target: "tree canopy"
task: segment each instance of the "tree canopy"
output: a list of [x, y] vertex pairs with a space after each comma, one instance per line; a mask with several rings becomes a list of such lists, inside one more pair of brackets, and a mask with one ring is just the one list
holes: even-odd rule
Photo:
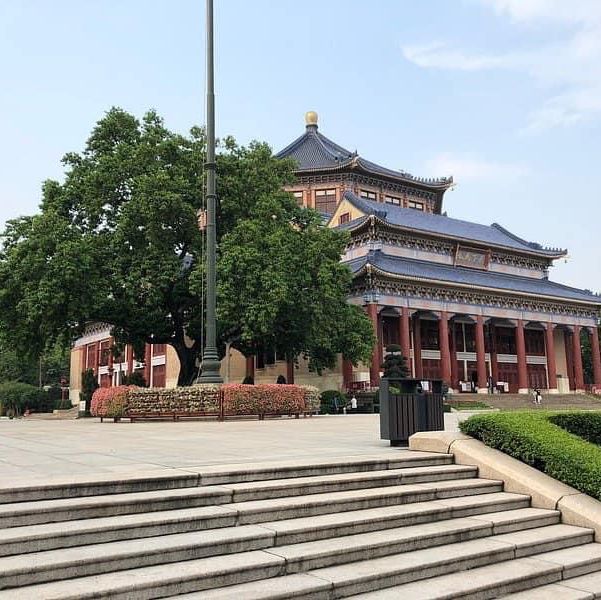
[[[36, 357], [58, 340], [66, 343], [82, 333], [87, 322], [101, 321], [112, 325], [116, 342], [133, 344], [137, 356], [142, 357], [145, 342], [172, 344], [181, 362], [180, 385], [193, 381], [202, 344], [203, 238], [196, 219], [203, 202], [205, 139], [203, 130], [195, 128], [186, 136], [168, 130], [156, 112], [148, 112], [141, 121], [121, 109], [113, 108], [94, 128], [82, 153], [68, 153], [63, 160], [66, 170], [64, 182], [45, 181], [39, 214], [10, 221], [4, 233], [0, 265], [0, 330], [19, 353]], [[345, 233], [324, 228], [316, 212], [297, 206], [292, 196], [281, 189], [293, 180], [293, 163], [274, 158], [268, 145], [255, 142], [244, 148], [228, 137], [221, 142], [217, 159], [219, 212], [218, 217], [218, 328], [222, 345], [226, 341], [248, 354], [263, 348], [274, 348], [289, 359], [305, 354], [316, 371], [333, 366], [338, 352], [355, 363], [369, 358], [373, 341], [370, 323], [359, 308], [346, 304], [351, 274], [339, 261], [346, 241]]]

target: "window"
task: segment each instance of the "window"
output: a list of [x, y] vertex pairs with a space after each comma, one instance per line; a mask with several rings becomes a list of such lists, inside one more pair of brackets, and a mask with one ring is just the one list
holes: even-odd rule
[[545, 356], [545, 346], [544, 331], [540, 330], [525, 329], [525, 342], [526, 352], [528, 355], [532, 355]]
[[373, 200], [377, 200], [377, 196], [376, 192], [371, 191], [367, 190], [361, 190], [359, 195], [363, 198]]
[[165, 355], [166, 348], [166, 344], [154, 344], [153, 347], [153, 356], [160, 356]]
[[421, 336], [421, 348], [424, 349], [439, 350], [439, 329], [438, 322], [422, 319], [420, 320]]
[[401, 204], [401, 198], [393, 196], [387, 195], [385, 195], [385, 202], [389, 204], [400, 206]]
[[326, 189], [324, 190], [316, 190], [315, 195], [315, 208], [318, 212], [322, 213], [331, 214], [335, 211], [337, 202], [336, 201], [336, 189]]
[[96, 360], [97, 344], [88, 344], [86, 351], [86, 369], [96, 369]]
[[347, 212], [340, 215], [339, 220], [339, 224], [341, 225], [350, 222], [350, 213]]
[[292, 194], [294, 197], [298, 205], [302, 206], [303, 204], [303, 196], [304, 194], [302, 190], [300, 191], [293, 191]]
[[107, 366], [109, 363], [109, 358], [111, 351], [111, 346], [109, 341], [100, 343], [100, 353], [99, 366]]
[[424, 210], [424, 204], [421, 202], [414, 201], [409, 199], [408, 203], [408, 207], [414, 209], [422, 211]]

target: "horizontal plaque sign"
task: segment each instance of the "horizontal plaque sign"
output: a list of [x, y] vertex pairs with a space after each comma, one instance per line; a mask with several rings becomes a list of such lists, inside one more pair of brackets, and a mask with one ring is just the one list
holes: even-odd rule
[[458, 246], [455, 255], [455, 266], [459, 266], [485, 270], [488, 269], [489, 259], [490, 255], [488, 251]]

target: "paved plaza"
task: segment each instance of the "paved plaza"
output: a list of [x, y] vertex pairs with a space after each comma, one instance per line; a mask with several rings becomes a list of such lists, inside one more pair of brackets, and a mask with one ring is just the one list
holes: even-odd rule
[[[390, 449], [388, 442], [379, 439], [379, 415], [349, 415], [345, 416], [320, 416], [311, 418], [232, 421], [135, 422], [101, 423], [96, 419], [57, 421], [19, 419], [15, 420], [0, 419], [0, 487], [18, 481], [67, 476], [88, 476], [145, 472], [163, 469], [191, 469], [202, 465], [263, 462], [382, 454]], [[456, 429], [456, 419], [447, 414], [447, 429]]]

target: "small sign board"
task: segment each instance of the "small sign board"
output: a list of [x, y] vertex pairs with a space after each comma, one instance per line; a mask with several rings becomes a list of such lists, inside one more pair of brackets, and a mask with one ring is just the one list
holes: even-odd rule
[[455, 266], [459, 266], [484, 270], [488, 269], [490, 257], [489, 251], [463, 247], [458, 244], [455, 255]]

